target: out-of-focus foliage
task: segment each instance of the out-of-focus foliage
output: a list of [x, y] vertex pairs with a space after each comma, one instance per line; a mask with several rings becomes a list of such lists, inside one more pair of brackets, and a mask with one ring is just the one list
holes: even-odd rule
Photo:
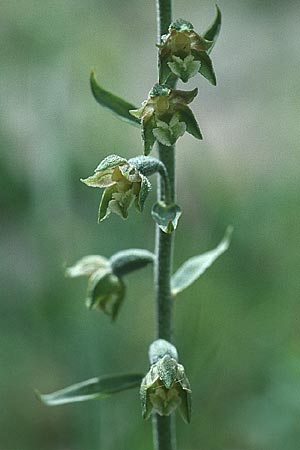
[[[138, 449], [151, 450], [151, 424], [142, 420], [137, 390], [128, 391], [102, 401], [48, 409], [35, 399], [34, 388], [49, 392], [91, 377], [120, 372], [147, 372], [147, 347], [154, 337], [154, 312], [151, 268], [128, 276], [127, 298], [119, 322], [113, 325], [100, 313], [87, 311], [84, 306], [85, 280], [75, 283], [63, 276], [64, 268], [87, 254], [109, 255], [128, 247], [153, 249], [154, 226], [150, 214], [153, 192], [142, 215], [133, 212], [125, 223], [116, 216], [97, 226], [98, 191], [88, 189], [78, 180], [88, 176], [99, 160], [112, 153], [119, 153], [129, 158], [144, 152], [139, 131], [114, 117], [96, 103], [90, 92], [89, 77], [91, 68], [95, 68], [99, 83], [134, 104], [139, 104], [157, 80], [155, 2], [107, 0], [25, 1], [10, 0], [1, 4], [0, 26], [1, 48], [0, 94], [1, 98], [0, 144], [1, 257], [0, 366], [0, 450], [21, 450]], [[185, 135], [177, 145], [178, 198], [183, 214], [177, 231], [174, 270], [187, 258], [213, 248], [229, 223], [235, 230], [230, 250], [196, 283], [176, 300], [176, 343], [193, 388], [193, 414], [190, 426], [178, 422], [178, 448], [191, 450], [298, 450], [300, 437], [299, 228], [299, 43], [299, 2], [219, 0], [224, 25], [214, 51], [214, 65], [218, 78], [218, 88], [212, 87], [200, 78], [189, 80], [188, 89], [200, 88], [193, 109], [204, 135], [203, 143]], [[215, 13], [214, 1], [174, 0], [174, 16], [191, 20], [197, 29], [203, 29]]]

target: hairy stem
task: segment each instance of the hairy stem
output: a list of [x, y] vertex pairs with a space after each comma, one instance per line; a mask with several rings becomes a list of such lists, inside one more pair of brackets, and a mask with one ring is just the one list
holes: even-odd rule
[[[170, 234], [163, 233], [157, 225], [156, 228], [156, 245], [155, 250], [156, 260], [154, 274], [155, 279], [156, 305], [156, 337], [172, 341], [172, 311], [173, 307], [172, 303], [170, 283], [172, 271], [173, 247], [174, 233]], [[162, 417], [157, 414], [153, 416], [153, 437], [155, 450], [176, 450], [175, 426], [174, 417], [170, 416], [166, 417]], [[170, 184], [170, 201], [175, 202], [175, 166], [174, 147], [168, 147], [158, 144], [159, 159], [163, 162], [168, 172]], [[160, 42], [161, 35], [167, 33], [171, 20], [171, 0], [156, 0], [158, 42]], [[158, 186], [157, 199], [162, 200], [162, 180], [158, 180]]]

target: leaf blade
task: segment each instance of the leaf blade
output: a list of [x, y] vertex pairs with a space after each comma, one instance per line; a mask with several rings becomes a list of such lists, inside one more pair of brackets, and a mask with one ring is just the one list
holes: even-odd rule
[[36, 394], [41, 401], [43, 403], [48, 406], [57, 406], [65, 404], [85, 401], [100, 398], [104, 398], [118, 392], [136, 387], [140, 385], [144, 375], [140, 374], [121, 374], [117, 375], [107, 376], [93, 378], [67, 387], [58, 391], [48, 394], [42, 394], [36, 391]]
[[230, 237], [233, 231], [232, 227], [228, 227], [223, 238], [219, 244], [212, 250], [200, 255], [191, 258], [186, 261], [173, 275], [171, 279], [171, 291], [174, 296], [181, 292], [188, 287], [202, 275], [213, 263], [213, 262], [227, 250], [230, 244]]
[[96, 80], [94, 71], [92, 71], [90, 77], [90, 84], [93, 95], [97, 102], [102, 106], [109, 109], [114, 113], [124, 120], [130, 123], [135, 125], [139, 125], [140, 121], [129, 113], [129, 110], [136, 109], [136, 107], [128, 102], [113, 94], [99, 86]]

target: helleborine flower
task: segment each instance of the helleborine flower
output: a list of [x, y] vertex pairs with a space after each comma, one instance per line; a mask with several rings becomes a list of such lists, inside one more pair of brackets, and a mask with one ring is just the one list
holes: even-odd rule
[[113, 212], [125, 219], [128, 217], [128, 211], [132, 204], [135, 203], [136, 209], [141, 212], [143, 208], [145, 200], [151, 188], [148, 178], [141, 173], [136, 167], [124, 158], [117, 155], [110, 155], [103, 160], [97, 167], [93, 176], [80, 180], [88, 186], [103, 188], [104, 190], [99, 208], [98, 217], [98, 222], [104, 220]]
[[96, 310], [100, 310], [115, 320], [125, 296], [126, 287], [123, 281], [123, 276], [134, 271], [141, 269], [154, 262], [154, 254], [144, 249], [128, 249], [117, 252], [108, 259], [102, 256], [96, 255], [89, 255], [82, 258], [66, 270], [66, 276], [73, 278], [84, 276], [88, 278], [88, 283], [86, 299], [86, 305], [89, 309]]
[[[164, 356], [158, 358], [156, 362], [152, 364], [149, 371], [142, 381], [140, 390], [140, 394], [142, 406], [142, 414], [145, 419], [149, 418], [152, 413], [156, 413], [162, 416], [168, 416], [178, 408], [183, 420], [189, 424], [191, 416], [191, 391], [189, 382], [185, 374], [184, 367], [178, 363], [176, 356], [177, 352], [174, 354], [167, 352]], [[167, 341], [159, 340], [168, 344], [171, 346]]]
[[195, 32], [192, 24], [182, 19], [178, 19], [170, 25], [168, 34], [162, 36], [160, 48], [160, 82], [164, 84], [172, 73], [186, 83], [190, 78], [194, 76], [199, 72], [211, 83], [216, 86], [216, 79], [211, 59], [207, 53], [213, 46], [214, 42], [206, 39]]
[[86, 276], [89, 278], [86, 298], [86, 305], [89, 309], [100, 310], [115, 320], [125, 295], [125, 286], [121, 278], [114, 274], [109, 260], [101, 256], [95, 255], [89, 255], [81, 259], [71, 267], [66, 270], [66, 276], [73, 278], [82, 276]]
[[172, 89], [165, 85], [156, 84], [149, 93], [148, 99], [143, 102], [141, 108], [129, 111], [131, 114], [141, 120], [142, 132], [142, 136], [144, 143], [144, 151], [145, 155], [149, 154], [156, 140], [166, 146], [170, 146], [174, 144], [181, 135], [186, 131], [198, 139], [202, 139], [201, 131], [191, 110], [187, 105], [192, 102], [198, 92], [197, 88], [191, 91], [184, 91]]

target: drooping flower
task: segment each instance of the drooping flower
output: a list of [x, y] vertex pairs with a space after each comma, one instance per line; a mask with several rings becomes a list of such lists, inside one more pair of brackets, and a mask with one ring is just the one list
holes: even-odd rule
[[125, 275], [153, 263], [154, 255], [148, 251], [143, 249], [128, 249], [116, 253], [109, 259], [99, 255], [89, 255], [82, 258], [66, 270], [66, 276], [73, 278], [84, 276], [88, 278], [88, 282], [86, 298], [86, 306], [92, 310], [99, 310], [110, 316], [112, 320], [115, 320], [125, 296], [126, 288], [123, 278]]
[[191, 91], [186, 91], [171, 89], [165, 85], [155, 84], [149, 94], [148, 99], [143, 102], [141, 108], [129, 111], [131, 114], [141, 120], [142, 132], [142, 136], [144, 143], [144, 151], [145, 155], [149, 154], [156, 140], [166, 146], [170, 146], [174, 144], [180, 136], [182, 136], [186, 131], [198, 139], [202, 139], [201, 131], [191, 110], [187, 105], [192, 102], [198, 92], [197, 88]]
[[113, 212], [125, 219], [128, 217], [128, 211], [133, 202], [139, 212], [143, 210], [145, 200], [151, 188], [148, 178], [141, 173], [136, 167], [124, 158], [117, 155], [110, 155], [103, 160], [97, 167], [93, 176], [80, 180], [88, 186], [95, 187], [104, 188], [104, 190], [99, 208], [98, 217], [98, 222], [104, 220]]
[[109, 260], [101, 256], [95, 255], [89, 255], [81, 259], [66, 271], [66, 276], [73, 278], [83, 276], [89, 277], [86, 298], [86, 306], [90, 309], [102, 311], [113, 319], [114, 321], [116, 317], [125, 295], [125, 285], [121, 278], [114, 274]]
[[157, 413], [162, 416], [168, 416], [178, 408], [183, 420], [189, 424], [191, 416], [191, 391], [189, 382], [185, 374], [184, 368], [177, 360], [177, 352], [174, 346], [164, 340], [161, 339], [154, 342], [152, 345], [156, 346], [161, 353], [152, 358], [152, 363], [149, 371], [141, 382], [140, 394], [142, 406], [142, 414], [145, 419], [149, 418], [152, 413]]

